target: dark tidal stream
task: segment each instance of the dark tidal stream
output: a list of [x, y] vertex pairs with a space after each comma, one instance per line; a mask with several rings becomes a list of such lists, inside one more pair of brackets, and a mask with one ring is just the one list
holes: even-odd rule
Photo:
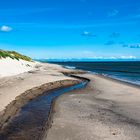
[[46, 92], [42, 95], [30, 101], [25, 105], [23, 106], [19, 112], [8, 125], [8, 127], [4, 130], [5, 131], [0, 133], [0, 140], [41, 140], [45, 131], [49, 128], [50, 117], [52, 104], [54, 100], [55, 99], [59, 96], [65, 93], [76, 89], [80, 89], [85, 87], [87, 85], [88, 81], [82, 81], [81, 83], [68, 87], [60, 88]]

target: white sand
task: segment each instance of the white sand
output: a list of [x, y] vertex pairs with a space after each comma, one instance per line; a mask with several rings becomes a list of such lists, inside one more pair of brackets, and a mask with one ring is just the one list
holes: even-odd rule
[[32, 70], [33, 70], [33, 69], [36, 64], [35, 62], [31, 62], [25, 61], [20, 59], [19, 61], [15, 59], [12, 59], [8, 57], [6, 58], [4, 58], [0, 59], [0, 77], [11, 76], [26, 72]]

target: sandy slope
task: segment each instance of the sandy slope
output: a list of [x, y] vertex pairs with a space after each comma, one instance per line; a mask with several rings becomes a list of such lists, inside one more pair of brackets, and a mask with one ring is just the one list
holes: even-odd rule
[[72, 92], [59, 97], [55, 104], [55, 112], [51, 130], [50, 128], [47, 134], [46, 132], [47, 138], [45, 136], [44, 140], [102, 140], [140, 140], [140, 89], [135, 87], [130, 86], [125, 84], [94, 75], [88, 74], [84, 75], [80, 75], [91, 79], [91, 81], [85, 89]]
[[12, 59], [8, 57], [9, 58], [1, 58], [0, 61], [0, 77], [11, 76], [26, 72], [34, 69], [34, 68], [36, 64], [36, 62], [30, 62], [26, 61], [19, 59], [21, 60]]

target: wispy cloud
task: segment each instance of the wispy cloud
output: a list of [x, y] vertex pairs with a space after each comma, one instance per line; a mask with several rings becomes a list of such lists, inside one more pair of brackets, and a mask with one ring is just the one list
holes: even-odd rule
[[86, 57], [82, 58], [84, 57], [72, 58], [63, 58], [66, 60], [126, 60], [126, 59], [130, 60], [137, 59], [137, 57], [132, 55], [122, 55], [118, 56], [90, 56]]
[[6, 16], [7, 15], [21, 15], [28, 14], [39, 13], [49, 11], [57, 10], [59, 8], [32, 8], [30, 9], [26, 8], [20, 9], [16, 8], [18, 9], [0, 9], [0, 15]]
[[116, 59], [136, 59], [136, 56], [130, 55], [121, 55], [119, 56], [107, 56], [109, 57], [105, 56], [96, 56], [91, 58], [96, 59], [111, 59], [109, 60], [113, 59], [111, 60]]
[[140, 49], [140, 44], [124, 44], [123, 47], [127, 48]]
[[106, 45], [114, 45], [116, 43], [113, 41], [109, 41], [104, 44]]
[[0, 31], [3, 32], [8, 32], [12, 31], [12, 27], [4, 25], [0, 27]]
[[93, 34], [93, 33], [88, 31], [84, 31], [81, 35], [83, 36], [90, 37], [97, 37], [97, 35]]
[[116, 38], [120, 36], [120, 33], [114, 32], [108, 37], [115, 38]]
[[132, 56], [120, 56], [121, 59], [136, 59], [136, 57], [131, 55]]
[[113, 17], [119, 14], [119, 11], [115, 9], [111, 10], [113, 11], [108, 12], [108, 17]]
[[136, 14], [132, 16], [132, 18], [139, 19], [140, 18], [140, 14]]

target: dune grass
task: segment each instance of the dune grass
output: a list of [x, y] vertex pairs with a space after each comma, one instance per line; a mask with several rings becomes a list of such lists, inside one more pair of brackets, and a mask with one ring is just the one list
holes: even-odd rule
[[31, 63], [32, 59], [30, 57], [23, 55], [15, 51], [8, 51], [0, 50], [0, 58], [7, 58], [8, 57], [12, 59], [17, 59], [17, 60], [21, 59], [26, 61], [30, 61]]

